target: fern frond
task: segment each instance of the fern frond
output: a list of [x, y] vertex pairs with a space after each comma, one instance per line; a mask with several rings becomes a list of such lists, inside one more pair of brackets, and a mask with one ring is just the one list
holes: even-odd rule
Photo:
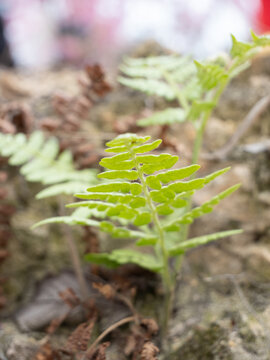
[[234, 77], [244, 70], [248, 67], [250, 63], [250, 59], [256, 54], [264, 47], [270, 46], [270, 36], [258, 36], [251, 32], [252, 41], [250, 43], [246, 43], [239, 41], [231, 34], [232, 42], [231, 55], [234, 61], [233, 65], [229, 71], [230, 78]]
[[119, 68], [124, 75], [119, 78], [120, 83], [142, 92], [149, 94], [163, 97], [167, 100], [177, 100], [181, 109], [173, 108], [158, 112], [145, 119], [141, 119], [137, 122], [140, 126], [159, 125], [168, 125], [189, 120], [192, 121], [200, 121], [200, 118], [206, 114], [210, 114], [213, 109], [217, 104], [219, 98], [222, 92], [230, 80], [246, 69], [250, 63], [250, 59], [263, 47], [270, 46], [270, 37], [266, 36], [258, 36], [251, 32], [252, 41], [248, 43], [238, 41], [232, 34], [231, 61], [227, 61], [218, 59], [201, 63], [197, 61], [192, 62], [190, 58], [177, 55], [163, 56], [135, 59], [128, 58], [124, 59], [124, 64]]
[[[178, 169], [172, 169], [178, 160], [178, 156], [167, 154], [156, 155], [147, 152], [157, 148], [161, 144], [160, 139], [149, 143], [150, 137], [141, 137], [134, 134], [127, 134], [119, 136], [106, 144], [109, 152], [114, 154], [101, 160], [99, 164], [107, 169], [98, 176], [108, 181], [87, 188], [86, 192], [75, 195], [80, 199], [85, 200], [68, 205], [68, 207], [95, 211], [94, 220], [92, 215], [83, 218], [73, 214], [69, 217], [56, 218], [45, 220], [37, 225], [56, 222], [64, 222], [71, 225], [80, 224], [94, 226], [114, 237], [131, 239], [135, 239], [138, 246], [146, 246], [153, 245], [158, 249], [162, 249], [161, 237], [165, 237], [167, 232], [178, 231], [181, 225], [192, 222], [196, 218], [212, 211], [213, 207], [239, 187], [236, 185], [226, 190], [202, 205], [189, 211], [185, 211], [187, 200], [196, 190], [200, 189], [229, 170], [228, 168], [217, 171], [203, 178], [187, 179], [198, 171], [200, 165], [193, 165]], [[86, 258], [90, 261], [115, 266], [128, 262], [132, 262], [154, 271], [162, 271], [160, 256], [151, 256], [148, 262], [142, 253], [126, 250], [117, 250], [110, 254], [91, 254]], [[196, 244], [202, 244], [215, 239], [220, 235], [213, 235], [212, 237], [193, 239], [189, 246], [185, 244], [181, 247], [169, 249], [172, 254], [182, 252]], [[183, 209], [183, 214], [175, 219], [170, 220], [173, 215], [178, 213], [175, 209]], [[134, 231], [134, 226], [139, 229]]]
[[21, 166], [20, 172], [25, 177], [27, 181], [34, 182], [40, 182], [44, 185], [50, 184], [51, 186], [41, 191], [36, 197], [43, 198], [63, 194], [74, 194], [74, 189], [78, 192], [84, 191], [87, 186], [96, 182], [96, 172], [93, 170], [76, 170], [73, 160], [71, 152], [67, 150], [59, 154], [59, 144], [56, 138], [50, 138], [46, 141], [42, 132], [36, 131], [27, 139], [24, 134], [8, 135], [0, 133], [0, 156], [9, 157], [9, 164], [15, 166]]
[[198, 85], [196, 81], [196, 67], [191, 59], [187, 57], [181, 57], [177, 55], [172, 55], [170, 56], [161, 56], [137, 59], [126, 58], [123, 65], [120, 68], [121, 72], [127, 76], [123, 77], [119, 77], [119, 82], [127, 86], [146, 93], [150, 95], [154, 95], [163, 97], [168, 100], [172, 100], [181, 97], [180, 91], [184, 93], [182, 99], [184, 103], [188, 100], [194, 98], [195, 94], [198, 94]]

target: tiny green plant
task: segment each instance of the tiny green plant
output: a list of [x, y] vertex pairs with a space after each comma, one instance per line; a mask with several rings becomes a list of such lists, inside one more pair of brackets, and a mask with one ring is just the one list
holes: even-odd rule
[[[178, 156], [165, 153], [157, 155], [150, 153], [159, 147], [161, 140], [150, 141], [150, 136], [141, 137], [134, 134], [124, 134], [107, 143], [106, 151], [115, 155], [101, 159], [100, 165], [107, 169], [98, 175], [101, 180], [100, 184], [88, 188], [86, 192], [74, 195], [83, 200], [66, 206], [70, 208], [78, 208], [73, 215], [48, 219], [42, 221], [34, 226], [50, 223], [61, 222], [71, 225], [77, 224], [94, 226], [115, 238], [134, 239], [138, 247], [145, 247], [150, 251], [144, 251], [127, 248], [117, 249], [109, 253], [90, 253], [85, 258], [92, 263], [115, 267], [123, 264], [132, 263], [161, 274], [166, 296], [166, 310], [163, 322], [164, 333], [166, 331], [171, 313], [172, 303], [176, 282], [176, 278], [179, 267], [171, 266], [171, 259], [179, 263], [187, 250], [227, 236], [239, 234], [242, 230], [231, 230], [193, 238], [186, 240], [180, 228], [191, 223], [197, 218], [211, 212], [218, 203], [238, 189], [239, 184], [233, 186], [220, 193], [200, 206], [187, 210], [187, 203], [195, 191], [201, 189], [219, 176], [227, 172], [229, 168], [222, 169], [202, 178], [195, 178], [194, 174], [199, 170], [200, 166], [196, 164], [178, 169], [172, 168], [178, 162]], [[77, 213], [78, 209], [86, 209], [82, 217]], [[192, 176], [190, 180], [183, 180]]]
[[[249, 67], [252, 58], [257, 54], [265, 47], [270, 46], [270, 36], [258, 36], [251, 32], [251, 42], [247, 43], [239, 41], [232, 35], [232, 44], [230, 56], [224, 56], [202, 62], [194, 61], [189, 57], [173, 54], [173, 55], [142, 58], [126, 58], [120, 69], [125, 76], [119, 77], [119, 82], [136, 90], [144, 92], [151, 95], [162, 97], [167, 101], [173, 101], [177, 105], [166, 107], [164, 110], [156, 112], [148, 118], [138, 120], [138, 125], [143, 127], [157, 125], [161, 126], [161, 132], [160, 137], [164, 138], [169, 125], [177, 123], [190, 122], [194, 125], [195, 134], [192, 152], [192, 157], [191, 164], [197, 164], [202, 147], [204, 133], [209, 119], [213, 111], [218, 104], [220, 98], [230, 81], [243, 71]], [[182, 228], [183, 237], [187, 239], [189, 230], [189, 224], [185, 224]], [[191, 208], [191, 204], [192, 196], [187, 200], [185, 212], [189, 212]]]
[[120, 69], [125, 76], [119, 76], [119, 82], [136, 90], [160, 97], [162, 97], [169, 102], [174, 100], [177, 105], [167, 107], [163, 110], [155, 113], [149, 117], [144, 119], [138, 120], [138, 125], [143, 126], [159, 125], [164, 127], [175, 123], [192, 122], [195, 129], [195, 137], [193, 151], [192, 163], [197, 163], [202, 144], [203, 136], [207, 123], [213, 110], [217, 105], [220, 97], [231, 80], [244, 70], [250, 65], [250, 60], [264, 47], [270, 46], [270, 38], [267, 36], [258, 36], [251, 32], [251, 42], [247, 43], [239, 41], [232, 35], [232, 45], [229, 57], [217, 57], [216, 59], [203, 62], [194, 61], [188, 57], [175, 54], [166, 56], [162, 56], [143, 58], [126, 58]]

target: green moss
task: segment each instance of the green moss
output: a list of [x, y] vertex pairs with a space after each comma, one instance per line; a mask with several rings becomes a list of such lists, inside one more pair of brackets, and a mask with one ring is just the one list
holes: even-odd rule
[[196, 328], [191, 336], [177, 352], [178, 353], [173, 354], [172, 360], [182, 360], [180, 359], [189, 360], [233, 360], [233, 356], [228, 343], [228, 332], [216, 323], [212, 323], [208, 328]]

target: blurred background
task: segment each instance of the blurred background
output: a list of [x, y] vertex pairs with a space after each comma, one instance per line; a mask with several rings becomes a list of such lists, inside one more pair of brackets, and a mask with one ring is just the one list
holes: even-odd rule
[[109, 67], [118, 62], [119, 58], [137, 44], [147, 40], [153, 40], [170, 49], [178, 52], [191, 54], [198, 58], [204, 58], [228, 50], [230, 43], [229, 33], [233, 33], [239, 40], [248, 40], [251, 28], [257, 33], [267, 32], [270, 28], [270, 0], [95, 0], [0, 0], [0, 14], [1, 18], [0, 27], [0, 60], [2, 64], [20, 67], [41, 69], [48, 68], [62, 64], [70, 64], [74, 66], [81, 66], [88, 62], [98, 61]]

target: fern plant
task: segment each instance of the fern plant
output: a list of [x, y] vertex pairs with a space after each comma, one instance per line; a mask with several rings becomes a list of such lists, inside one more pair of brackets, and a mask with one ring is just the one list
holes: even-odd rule
[[194, 61], [190, 58], [177, 55], [162, 56], [143, 58], [126, 58], [120, 69], [125, 76], [120, 76], [118, 81], [122, 84], [151, 95], [159, 96], [164, 98], [168, 101], [176, 100], [179, 107], [168, 107], [164, 110], [155, 113], [149, 117], [137, 121], [140, 126], [159, 125], [167, 125], [189, 121], [193, 122], [196, 132], [193, 153], [193, 163], [197, 163], [204, 131], [212, 111], [216, 107], [220, 97], [229, 82], [242, 71], [248, 67], [252, 58], [256, 54], [263, 48], [270, 45], [270, 38], [266, 36], [257, 36], [252, 32], [252, 41], [249, 43], [240, 42], [232, 34], [232, 47], [230, 53], [230, 58], [226, 59], [220, 57], [214, 60], [202, 62]]
[[[89, 170], [77, 170], [73, 161], [72, 153], [66, 150], [60, 154], [59, 144], [57, 139], [53, 137], [46, 140], [42, 132], [35, 130], [28, 139], [24, 134], [20, 133], [15, 135], [0, 133], [0, 156], [9, 158], [9, 164], [15, 166], [21, 166], [20, 171], [27, 181], [32, 182], [39, 182], [47, 187], [39, 192], [35, 197], [39, 199], [60, 195], [70, 195], [77, 191], [83, 191], [90, 184], [96, 184], [96, 171], [91, 169]], [[65, 238], [73, 267], [79, 283], [81, 294], [83, 298], [87, 298], [87, 288], [80, 262], [80, 258], [71, 233], [63, 226], [64, 239]], [[62, 205], [60, 201], [60, 212]]]
[[184, 181], [183, 180], [194, 175], [200, 167], [196, 164], [178, 169], [171, 169], [178, 162], [178, 156], [163, 153], [158, 155], [148, 154], [159, 147], [161, 140], [149, 142], [150, 136], [142, 137], [132, 134], [124, 134], [107, 143], [106, 151], [115, 155], [103, 158], [99, 164], [107, 169], [98, 175], [99, 179], [106, 180], [97, 185], [89, 187], [85, 193], [75, 194], [77, 198], [85, 200], [66, 205], [70, 208], [77, 208], [71, 216], [47, 219], [34, 226], [38, 226], [49, 223], [62, 222], [71, 225], [76, 224], [94, 226], [116, 238], [135, 239], [137, 247], [146, 247], [151, 251], [138, 251], [127, 248], [113, 250], [111, 253], [90, 253], [85, 258], [92, 263], [100, 264], [113, 267], [128, 263], [133, 263], [150, 270], [161, 274], [166, 294], [166, 313], [164, 321], [164, 329], [166, 329], [171, 310], [172, 301], [176, 279], [176, 272], [170, 265], [171, 258], [181, 259], [188, 249], [228, 236], [239, 234], [241, 230], [225, 231], [186, 240], [181, 236], [181, 227], [192, 222], [197, 218], [211, 212], [220, 201], [238, 189], [239, 185], [232, 186], [200, 206], [185, 213], [187, 201], [195, 191], [201, 189], [216, 178], [229, 170], [229, 168], [222, 169], [203, 178], [195, 178]]
[[68, 149], [60, 154], [59, 144], [57, 139], [53, 137], [46, 140], [42, 132], [35, 130], [28, 139], [25, 134], [20, 133], [15, 135], [0, 133], [0, 156], [9, 158], [9, 164], [13, 166], [21, 166], [20, 171], [27, 181], [32, 182], [40, 182], [47, 187], [35, 196], [39, 199], [64, 194], [74, 194], [74, 191], [83, 191], [89, 184], [96, 182], [96, 170], [77, 170], [73, 162], [72, 154]]
[[[192, 122], [195, 130], [195, 135], [192, 154], [192, 164], [198, 163], [199, 157], [201, 150], [204, 132], [208, 121], [214, 108], [216, 107], [223, 92], [230, 81], [250, 65], [250, 61], [262, 48], [270, 45], [270, 37], [266, 36], [258, 36], [251, 32], [252, 42], [246, 43], [239, 41], [232, 35], [232, 45], [229, 58], [218, 58], [214, 60], [202, 62], [194, 61], [187, 57], [183, 57], [176, 55], [163, 56], [133, 59], [129, 58], [125, 59], [124, 63], [120, 68], [121, 72], [126, 75], [119, 78], [120, 83], [151, 95], [161, 96], [169, 101], [173, 100], [178, 103], [178, 107], [168, 107], [164, 110], [155, 113], [149, 117], [138, 121], [139, 126], [159, 125], [163, 126], [161, 133], [164, 136], [169, 125], [175, 123], [182, 123], [186, 121]], [[183, 236], [186, 240], [189, 230], [189, 223], [182, 227]], [[191, 207], [191, 201], [192, 197], [190, 197], [186, 204], [185, 212], [189, 212]]]

